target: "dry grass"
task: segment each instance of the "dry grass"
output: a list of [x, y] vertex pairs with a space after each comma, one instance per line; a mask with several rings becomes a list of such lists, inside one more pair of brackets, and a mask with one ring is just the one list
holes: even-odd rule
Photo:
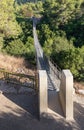
[[34, 73], [34, 68], [35, 70], [34, 66], [31, 65], [27, 62], [29, 61], [27, 61], [23, 58], [17, 57], [19, 58], [12, 56], [11, 56], [4, 54], [0, 54], [0, 68], [3, 68], [8, 71], [13, 72], [29, 74], [33, 75]]

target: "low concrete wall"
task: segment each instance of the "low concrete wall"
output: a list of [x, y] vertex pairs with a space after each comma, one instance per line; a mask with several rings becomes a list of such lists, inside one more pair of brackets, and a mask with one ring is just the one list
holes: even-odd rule
[[47, 87], [47, 75], [45, 70], [39, 70], [39, 117], [42, 117], [44, 114], [45, 113], [47, 112], [48, 104], [48, 100]]
[[60, 90], [59, 95], [60, 93], [60, 99], [62, 106], [64, 114], [66, 119], [73, 119], [73, 96], [72, 98], [73, 90], [73, 77], [70, 71], [71, 70], [63, 70], [62, 73], [61, 81]]

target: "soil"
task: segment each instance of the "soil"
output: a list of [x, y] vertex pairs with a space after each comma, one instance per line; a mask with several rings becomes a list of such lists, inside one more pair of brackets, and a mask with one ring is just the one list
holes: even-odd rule
[[[49, 108], [48, 113], [44, 114], [44, 117], [39, 120], [37, 117], [38, 116], [37, 113], [38, 112], [37, 105], [37, 99], [36, 95], [30, 93], [25, 95], [26, 94], [17, 94], [13, 93], [11, 94], [0, 94], [0, 130], [83, 130], [84, 128], [84, 98], [82, 97], [76, 96], [78, 95], [73, 95], [74, 101], [74, 120], [69, 121], [65, 120], [66, 119], [61, 116], [60, 117], [60, 113], [58, 114], [54, 112], [50, 109]], [[57, 105], [57, 101], [55, 104]]]
[[80, 95], [84, 96], [84, 82], [74, 82], [75, 93]]
[[24, 58], [18, 57], [19, 58], [12, 56], [0, 54], [0, 68], [2, 68], [9, 72], [20, 73], [34, 75], [35, 73], [35, 66], [31, 64], [26, 60]]

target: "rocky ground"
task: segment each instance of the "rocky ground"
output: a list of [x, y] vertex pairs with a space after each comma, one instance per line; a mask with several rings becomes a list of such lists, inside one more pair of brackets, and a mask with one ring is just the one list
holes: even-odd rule
[[80, 95], [84, 96], [84, 82], [74, 82], [74, 88], [76, 93]]

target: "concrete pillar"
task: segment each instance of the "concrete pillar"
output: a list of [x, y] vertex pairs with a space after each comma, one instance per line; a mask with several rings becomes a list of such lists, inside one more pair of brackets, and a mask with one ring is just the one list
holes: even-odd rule
[[47, 112], [48, 102], [47, 88], [47, 75], [45, 70], [39, 70], [39, 116], [41, 117]]
[[73, 119], [73, 96], [72, 98], [73, 90], [73, 77], [70, 71], [71, 70], [63, 70], [62, 73], [61, 81], [60, 90], [59, 95], [60, 93], [60, 99], [62, 106], [64, 114], [66, 119]]

